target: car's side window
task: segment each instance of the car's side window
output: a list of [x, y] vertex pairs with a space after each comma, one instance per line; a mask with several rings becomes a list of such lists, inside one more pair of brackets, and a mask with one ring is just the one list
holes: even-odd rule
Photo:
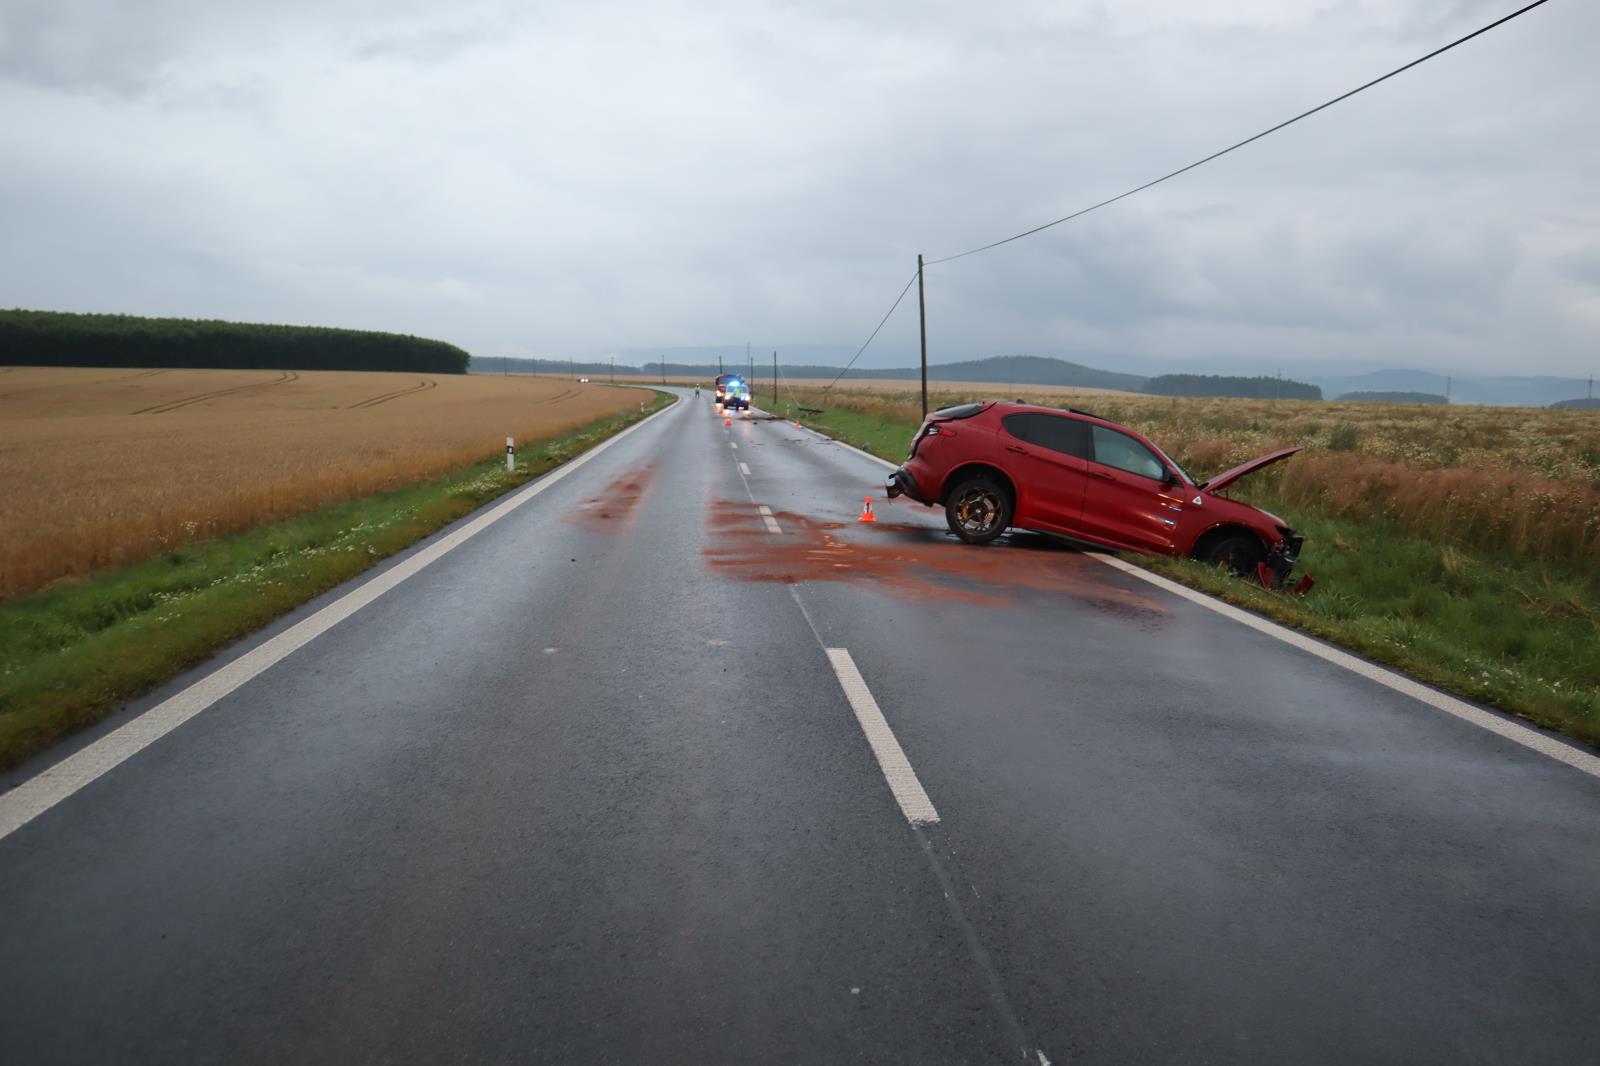
[[1164, 480], [1167, 473], [1166, 468], [1156, 456], [1141, 443], [1123, 433], [1094, 424], [1092, 431], [1094, 453], [1093, 458], [1095, 462], [1159, 481]]
[[1035, 414], [1029, 416], [1028, 437], [1030, 442], [1049, 450], [1083, 459], [1088, 458], [1088, 436], [1086, 432], [1087, 424], [1078, 420], [1061, 416]]
[[1020, 440], [1029, 440], [1028, 430], [1032, 416], [1024, 413], [1016, 413], [1005, 416], [1001, 419], [1003, 427], [1008, 434]]

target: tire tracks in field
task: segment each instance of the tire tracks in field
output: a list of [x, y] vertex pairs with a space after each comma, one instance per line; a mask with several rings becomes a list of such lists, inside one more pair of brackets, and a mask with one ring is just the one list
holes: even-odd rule
[[299, 380], [299, 373], [292, 371], [280, 371], [280, 377], [270, 381], [254, 383], [206, 392], [181, 399], [151, 406], [134, 411], [132, 414], [161, 414], [210, 399], [234, 395], [239, 393], [269, 388]]
[[552, 404], [561, 402], [568, 398], [575, 396], [579, 394], [579, 390], [573, 389], [569, 389], [564, 391], [559, 395], [541, 400], [534, 401], [531, 405]]
[[167, 373], [166, 369], [142, 370], [128, 375], [112, 378], [98, 379], [89, 383], [93, 385], [124, 382]]
[[371, 397], [350, 405], [344, 409], [351, 410], [375, 407], [391, 400], [436, 388], [436, 382], [431, 379], [422, 379], [417, 385], [403, 389], [397, 390]]

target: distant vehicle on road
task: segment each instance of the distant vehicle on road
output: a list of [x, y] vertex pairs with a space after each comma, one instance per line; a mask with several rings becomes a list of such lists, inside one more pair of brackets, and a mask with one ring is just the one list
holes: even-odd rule
[[737, 409], [748, 410], [750, 405], [750, 395], [748, 386], [741, 376], [733, 374], [727, 374], [716, 377], [716, 402], [726, 409]]
[[917, 431], [907, 461], [888, 477], [888, 494], [944, 507], [950, 530], [969, 544], [988, 544], [1011, 527], [1055, 535], [1090, 544], [1159, 555], [1192, 557], [1281, 587], [1296, 561], [1304, 539], [1275, 515], [1220, 494], [1240, 478], [1300, 451], [1295, 447], [1270, 453], [1199, 483], [1158, 447], [1137, 432], [1083, 411], [1054, 409], [1019, 403], [985, 401], [936, 410]]
[[590, 379], [587, 377], [579, 377], [579, 383], [589, 383]]

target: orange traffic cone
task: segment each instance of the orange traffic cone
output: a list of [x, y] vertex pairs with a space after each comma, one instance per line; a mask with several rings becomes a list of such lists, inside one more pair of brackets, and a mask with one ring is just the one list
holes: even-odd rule
[[859, 522], [875, 522], [876, 520], [873, 510], [871, 497], [864, 498], [864, 507], [862, 512], [858, 519]]

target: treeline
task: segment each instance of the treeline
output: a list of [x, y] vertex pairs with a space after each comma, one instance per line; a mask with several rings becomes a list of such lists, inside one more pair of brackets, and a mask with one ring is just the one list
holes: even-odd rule
[[395, 371], [464, 373], [471, 357], [465, 350], [441, 341], [400, 334], [321, 327], [273, 325], [105, 314], [80, 314], [0, 309], [0, 365]]
[[1228, 397], [1317, 400], [1322, 399], [1322, 390], [1315, 385], [1270, 376], [1248, 377], [1184, 374], [1168, 374], [1151, 378], [1145, 383], [1144, 392], [1154, 395], [1189, 397]]
[[1449, 403], [1449, 399], [1444, 395], [1405, 391], [1355, 391], [1339, 395], [1336, 400], [1358, 402], [1410, 404], [1427, 404], [1444, 405]]

